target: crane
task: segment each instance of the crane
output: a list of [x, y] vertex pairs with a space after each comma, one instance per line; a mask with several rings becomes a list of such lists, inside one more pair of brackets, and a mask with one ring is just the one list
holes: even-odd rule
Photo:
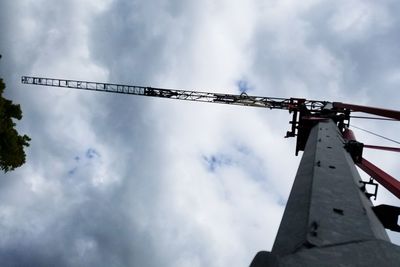
[[[395, 266], [400, 260], [400, 247], [390, 243], [384, 228], [400, 232], [400, 227], [397, 222], [400, 214], [400, 208], [388, 205], [373, 206], [369, 198], [376, 197], [377, 184], [373, 180], [378, 182], [398, 198], [400, 198], [400, 182], [362, 156], [364, 147], [400, 152], [400, 148], [366, 145], [356, 140], [353, 132], [349, 129], [351, 114], [355, 112], [361, 112], [378, 116], [385, 119], [400, 121], [400, 111], [345, 103], [302, 99], [304, 98], [286, 98], [251, 96], [245, 93], [237, 94], [227, 94], [108, 83], [26, 76], [21, 76], [21, 82], [25, 84], [114, 93], [192, 101], [286, 110], [293, 115], [285, 137], [296, 137], [296, 145], [295, 154], [304, 151], [274, 244], [271, 252], [259, 251], [251, 263], [251, 267], [268, 266], [318, 266], [343, 264], [347, 266]], [[362, 181], [355, 167], [356, 165], [372, 177], [369, 182]], [[366, 185], [375, 185], [375, 193], [367, 192]]]

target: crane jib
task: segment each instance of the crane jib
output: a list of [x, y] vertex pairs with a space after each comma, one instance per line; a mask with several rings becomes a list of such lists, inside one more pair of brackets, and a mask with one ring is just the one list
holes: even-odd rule
[[46, 78], [42, 77], [22, 76], [21, 81], [22, 83], [27, 84], [47, 86], [96, 91], [146, 96], [155, 97], [202, 102], [237, 105], [243, 106], [258, 107], [273, 109], [293, 110], [298, 108], [299, 104], [307, 106], [307, 109], [311, 110], [320, 111], [327, 102], [323, 101], [312, 101], [303, 99], [289, 98], [263, 97], [246, 95], [246, 93], [238, 94], [226, 94], [218, 93], [183, 90], [159, 88], [131, 85], [127, 85], [108, 83], [104, 83], [84, 81], [64, 79]]

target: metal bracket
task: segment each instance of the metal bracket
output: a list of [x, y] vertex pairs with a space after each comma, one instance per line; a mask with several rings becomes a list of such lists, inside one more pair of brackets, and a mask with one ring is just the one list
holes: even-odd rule
[[[359, 182], [363, 185], [360, 188], [363, 193], [369, 198], [374, 197], [374, 200], [376, 200], [377, 196], [378, 187], [378, 183], [374, 183], [374, 180], [371, 176], [369, 181], [361, 181]], [[368, 192], [366, 188], [366, 185], [370, 185], [374, 186], [374, 192], [372, 193]]]
[[355, 163], [361, 163], [364, 144], [360, 142], [353, 140], [348, 140], [345, 144], [344, 148], [348, 151], [352, 158]]
[[400, 225], [398, 225], [398, 219], [400, 215], [400, 207], [398, 207], [382, 204], [384, 205], [380, 205], [373, 207], [373, 210], [385, 228], [396, 232], [400, 232]]

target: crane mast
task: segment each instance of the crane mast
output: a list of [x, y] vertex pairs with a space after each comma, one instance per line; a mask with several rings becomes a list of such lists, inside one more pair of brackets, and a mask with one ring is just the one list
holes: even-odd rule
[[[400, 199], [400, 182], [362, 157], [364, 144], [357, 141], [349, 128], [351, 112], [360, 112], [377, 115], [391, 120], [400, 121], [400, 111], [336, 102], [309, 100], [298, 98], [285, 98], [250, 96], [245, 93], [239, 94], [226, 94], [139, 86], [26, 76], [22, 76], [21, 82], [26, 84], [144, 96], [213, 103], [286, 110], [292, 113], [291, 127], [285, 137], [296, 137], [296, 156], [299, 151], [304, 151], [275, 241], [271, 252], [259, 251], [252, 262], [250, 267], [283, 266], [397, 266], [400, 258], [400, 247], [391, 243], [384, 229], [400, 232], [400, 227], [397, 221], [400, 215], [400, 208], [387, 205], [373, 206], [370, 198], [377, 194], [368, 192], [365, 185], [375, 185], [373, 178]], [[369, 183], [362, 181], [355, 167], [356, 165], [372, 177]], [[365, 145], [366, 148], [370, 147], [399, 152], [400, 149]]]

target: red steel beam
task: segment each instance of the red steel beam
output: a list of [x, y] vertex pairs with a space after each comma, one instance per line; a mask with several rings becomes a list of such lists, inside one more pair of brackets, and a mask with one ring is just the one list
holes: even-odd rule
[[384, 117], [391, 118], [396, 120], [400, 120], [400, 111], [387, 109], [365, 106], [350, 104], [338, 102], [333, 102], [333, 107], [336, 108], [342, 109], [343, 108], [349, 109], [352, 111], [357, 111], [376, 115]]
[[392, 193], [398, 198], [400, 198], [400, 182], [390, 175], [372, 163], [363, 158], [360, 163], [355, 164], [359, 167], [378, 182]]

